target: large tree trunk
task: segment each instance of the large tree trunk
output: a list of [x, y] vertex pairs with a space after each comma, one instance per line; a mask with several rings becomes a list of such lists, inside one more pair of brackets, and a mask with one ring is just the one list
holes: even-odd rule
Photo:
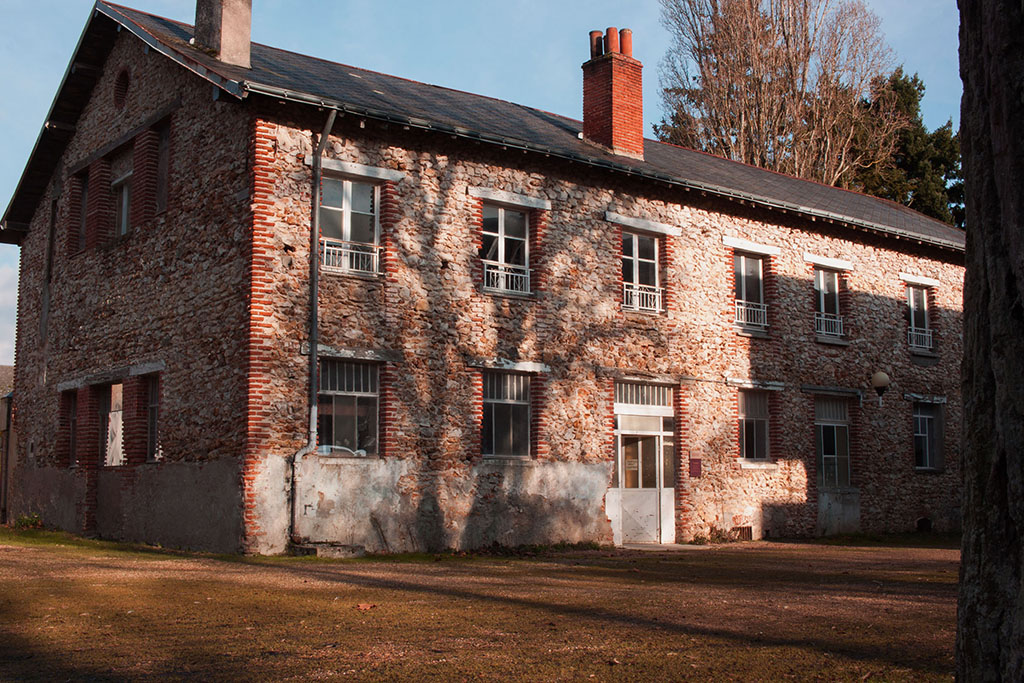
[[963, 539], [956, 653], [958, 678], [963, 681], [989, 680], [1024, 681], [1024, 592], [1022, 584], [1024, 515], [1024, 282], [1024, 8], [1021, 0], [961, 0], [960, 65], [964, 88], [962, 107], [962, 146], [968, 233], [964, 313], [965, 356], [963, 367], [963, 392], [965, 419]]

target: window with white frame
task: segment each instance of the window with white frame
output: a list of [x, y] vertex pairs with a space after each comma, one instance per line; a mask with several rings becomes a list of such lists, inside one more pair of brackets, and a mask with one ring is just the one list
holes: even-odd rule
[[765, 303], [763, 278], [764, 268], [764, 257], [740, 252], [735, 252], [734, 257], [735, 304], [735, 324], [745, 327], [767, 328], [767, 307]]
[[319, 216], [321, 239], [321, 262], [325, 269], [354, 273], [376, 274], [380, 272], [380, 258], [381, 254], [379, 216], [380, 189], [378, 185], [349, 179], [325, 176], [322, 180], [322, 195]]
[[376, 455], [378, 451], [378, 409], [379, 401], [378, 368], [374, 364], [322, 359], [319, 364], [320, 372], [320, 384], [318, 406], [318, 452], [327, 455], [342, 455], [363, 457]]
[[527, 212], [490, 204], [483, 204], [482, 246], [481, 255], [484, 268], [484, 289], [495, 292], [510, 293], [527, 293], [531, 292], [529, 261], [529, 220]]
[[909, 285], [907, 291], [909, 318], [908, 343], [911, 348], [929, 350], [933, 348], [933, 336], [929, 323], [928, 300], [928, 291], [927, 287]]
[[100, 424], [102, 465], [107, 466], [118, 466], [123, 465], [125, 461], [123, 437], [123, 384], [117, 383], [103, 388], [100, 397]]
[[660, 276], [658, 258], [659, 240], [655, 237], [622, 231], [622, 271], [623, 293], [622, 305], [624, 310], [648, 312], [660, 312], [662, 308], [662, 298], [663, 290], [659, 285]]
[[485, 371], [483, 375], [483, 413], [481, 429], [481, 449], [484, 456], [526, 457], [530, 455], [530, 422], [531, 418], [530, 401], [530, 376], [521, 374]]
[[612, 473], [611, 488], [641, 489], [670, 488], [675, 487], [675, 415], [673, 405], [673, 390], [671, 386], [626, 381], [615, 383], [614, 392], [615, 431], [617, 446], [617, 461]]
[[850, 461], [848, 400], [840, 397], [818, 396], [815, 402], [815, 420], [818, 472], [818, 484], [823, 488], [837, 488], [850, 486]]
[[112, 184], [111, 189], [114, 202], [115, 213], [114, 218], [114, 237], [118, 238], [126, 236], [129, 230], [130, 224], [131, 190], [131, 178], [132, 174], [130, 171], [115, 180]]
[[843, 336], [843, 319], [840, 313], [839, 288], [840, 276], [838, 271], [819, 268], [815, 268], [815, 286], [817, 307], [815, 314], [815, 326], [816, 334], [839, 337]]
[[762, 461], [767, 460], [769, 456], [768, 441], [768, 423], [769, 417], [768, 392], [753, 390], [739, 390], [739, 432], [740, 454], [743, 459]]
[[941, 404], [921, 402], [915, 402], [913, 408], [915, 468], [925, 470], [931, 470], [942, 469], [942, 421]]

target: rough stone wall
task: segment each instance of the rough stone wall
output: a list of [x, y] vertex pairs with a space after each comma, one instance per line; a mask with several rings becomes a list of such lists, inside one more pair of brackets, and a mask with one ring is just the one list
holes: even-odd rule
[[[38, 512], [49, 523], [114, 537], [231, 551], [242, 547], [241, 500], [238, 484], [245, 429], [246, 291], [249, 236], [248, 117], [238, 104], [212, 101], [210, 85], [144, 48], [141, 41], [121, 32], [22, 246], [19, 296], [15, 418], [20, 437], [13, 501], [14, 512]], [[159, 369], [161, 461], [100, 469], [98, 447], [86, 428], [96, 429], [88, 384], [124, 374], [123, 369], [139, 365]], [[96, 184], [109, 172], [109, 160], [131, 160], [123, 151], [96, 156], [135, 130], [132, 229], [123, 239], [112, 238], [112, 198]], [[170, 116], [170, 180], [167, 209], [156, 213], [154, 168], [159, 140], [153, 131], [138, 130], [165, 112]], [[66, 423], [62, 424], [60, 389], [79, 390], [79, 466], [67, 452]], [[78, 250], [77, 227], [81, 187], [76, 168], [104, 166], [91, 182], [85, 250]], [[45, 285], [49, 214], [52, 199], [58, 203], [51, 284]], [[130, 81], [122, 107], [114, 102], [115, 79], [125, 69]], [[129, 432], [126, 422], [126, 452], [139, 453], [144, 431]]]
[[[326, 158], [401, 171], [403, 179], [387, 183], [383, 243], [386, 247], [384, 274], [376, 279], [324, 272], [321, 285], [321, 343], [338, 349], [387, 351], [399, 360], [384, 363], [386, 404], [380, 430], [386, 461], [332, 463], [312, 455], [299, 472], [298, 533], [346, 528], [346, 543], [393, 550], [568, 538], [610, 539], [606, 513], [581, 525], [576, 512], [599, 509], [613, 460], [611, 387], [617, 374], [684, 380], [677, 463], [677, 533], [683, 539], [712, 530], [751, 526], [753, 535], [813, 535], [818, 515], [813, 395], [806, 387], [826, 385], [864, 393], [851, 407], [852, 484], [859, 489], [861, 529], [908, 530], [923, 516], [940, 528], [955, 525], [958, 507], [960, 314], [963, 270], [957, 256], [757, 210], [570, 165], [341, 118], [327, 147]], [[273, 154], [261, 171], [272, 187], [268, 226], [271, 312], [263, 323], [275, 340], [265, 364], [266, 422], [277, 435], [251, 454], [269, 474], [253, 486], [253, 511], [278, 510], [287, 503], [283, 460], [304, 444], [306, 360], [299, 347], [306, 335], [311, 135], [323, 122], [281, 109], [261, 114], [258, 126]], [[544, 474], [530, 480], [562, 483], [538, 496], [527, 485], [503, 511], [461, 501], [490, 501], [507, 482], [512, 464], [493, 464], [479, 456], [480, 360], [534, 361], [548, 365], [533, 441], [544, 444], [527, 466]], [[481, 201], [468, 194], [469, 187], [491, 188], [548, 200], [543, 240], [530, 255], [533, 279], [544, 283], [527, 298], [483, 293], [478, 255]], [[621, 311], [620, 226], [605, 221], [606, 210], [681, 227], [663, 251], [662, 280], [669, 289], [667, 310], [659, 316]], [[733, 325], [732, 249], [722, 244], [725, 234], [782, 249], [771, 261], [769, 332], [765, 338], [741, 336]], [[853, 261], [854, 268], [844, 276], [843, 312], [853, 333], [842, 347], [815, 341], [812, 268], [803, 252]], [[783, 382], [772, 398], [771, 463], [751, 466], [738, 460], [736, 381]], [[914, 471], [912, 407], [904, 392], [946, 397], [945, 470], [934, 474]], [[912, 356], [907, 346], [906, 299], [900, 271], [938, 279], [932, 316], [940, 336], [935, 359]], [[284, 548], [287, 519], [279, 517], [252, 547], [269, 553]], [[879, 369], [894, 380], [880, 408], [867, 381]], [[383, 530], [349, 515], [389, 505]], [[519, 526], [512, 536], [486, 530], [494, 513]], [[701, 478], [690, 478], [690, 460], [700, 460]], [[543, 534], [530, 534], [540, 517], [548, 520]], [[573, 499], [572, 511], [556, 508]]]
[[[394, 551], [613, 538], [604, 499], [614, 463], [613, 388], [616, 376], [644, 377], [677, 385], [676, 537], [749, 527], [752, 535], [809, 535], [820, 529], [812, 386], [864, 392], [851, 401], [852, 475], [860, 529], [909, 530], [924, 516], [941, 529], [958, 523], [960, 408], [958, 393], [962, 272], [957, 256], [754, 209], [563, 162], [342, 117], [328, 146], [327, 158], [401, 171], [402, 179], [382, 181], [383, 274], [379, 277], [321, 274], [321, 344], [382, 357], [381, 458], [340, 462], [311, 454], [299, 464], [296, 534], [305, 539]], [[23, 246], [19, 305], [15, 420], [20, 434], [13, 513], [35, 511], [53, 523], [116, 537], [211, 549], [282, 552], [288, 542], [290, 457], [305, 444], [307, 411], [308, 244], [311, 134], [324, 124], [316, 113], [278, 105], [211, 101], [209, 86], [121, 35]], [[77, 449], [92, 459], [70, 467], [59, 387], [87, 386], [121, 367], [160, 368], [162, 461], [100, 469], [95, 438]], [[128, 238], [111, 241], [112, 206], [91, 195], [84, 253], [71, 237], [80, 187], [72, 174], [84, 165], [109, 184], [111, 168], [94, 153], [181, 99], [171, 114], [171, 190], [166, 213], [141, 203]], [[482, 202], [467, 191], [476, 186], [550, 201], [551, 209], [531, 209], [531, 296], [484, 294], [479, 254]], [[482, 367], [498, 359], [544, 364], [533, 383], [532, 458], [526, 461], [481, 458]], [[604, 219], [608, 211], [680, 227], [680, 237], [661, 237], [661, 281], [667, 288], [663, 314], [622, 312], [621, 227]], [[766, 282], [770, 327], [765, 338], [740, 335], [733, 324], [732, 252], [723, 235], [780, 248]], [[842, 281], [848, 345], [822, 344], [813, 333], [813, 271], [803, 252], [854, 262]], [[752, 465], [738, 459], [737, 385], [751, 380], [782, 383], [771, 399], [771, 462]], [[945, 397], [945, 467], [940, 473], [914, 470], [912, 404], [904, 393]], [[939, 279], [931, 299], [938, 354], [914, 357], [907, 348], [903, 272]], [[96, 394], [87, 392], [78, 399], [81, 435], [98, 435]], [[45, 283], [50, 198], [58, 198], [52, 284]], [[132, 78], [123, 109], [113, 105], [114, 78], [127, 65]], [[880, 407], [867, 379], [881, 369], [894, 380]], [[154, 138], [147, 132], [135, 159], [153, 158]]]

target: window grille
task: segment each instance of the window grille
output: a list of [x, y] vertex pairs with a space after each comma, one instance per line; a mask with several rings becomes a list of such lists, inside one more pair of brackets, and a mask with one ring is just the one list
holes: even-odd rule
[[638, 405], [672, 407], [672, 386], [631, 382], [617, 382], [615, 386], [615, 403]]
[[326, 455], [366, 457], [377, 453], [378, 431], [378, 367], [372, 364], [324, 359], [320, 361], [320, 387], [318, 405], [318, 434], [319, 452]]
[[483, 421], [481, 427], [481, 444], [483, 456], [504, 456], [525, 457], [530, 455], [530, 376], [526, 375], [497, 372], [483, 372]]

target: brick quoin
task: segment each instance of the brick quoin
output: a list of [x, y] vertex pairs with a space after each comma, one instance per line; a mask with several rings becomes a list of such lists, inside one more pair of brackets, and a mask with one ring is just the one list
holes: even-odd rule
[[270, 382], [269, 360], [272, 356], [273, 338], [272, 327], [262, 321], [272, 315], [274, 304], [272, 293], [274, 281], [272, 256], [275, 252], [273, 207], [274, 203], [274, 178], [272, 166], [277, 125], [257, 117], [252, 118], [252, 241], [249, 268], [250, 293], [248, 298], [250, 315], [247, 367], [247, 432], [241, 476], [243, 511], [243, 550], [254, 553], [263, 532], [255, 505], [257, 500], [255, 482], [260, 473], [260, 461], [268, 442], [276, 429], [266, 410], [265, 393], [262, 388]]
[[530, 377], [531, 424], [530, 429], [530, 456], [537, 459], [550, 459], [550, 449], [546, 439], [547, 426], [546, 415], [546, 403], [548, 392], [549, 377], [543, 372]]

